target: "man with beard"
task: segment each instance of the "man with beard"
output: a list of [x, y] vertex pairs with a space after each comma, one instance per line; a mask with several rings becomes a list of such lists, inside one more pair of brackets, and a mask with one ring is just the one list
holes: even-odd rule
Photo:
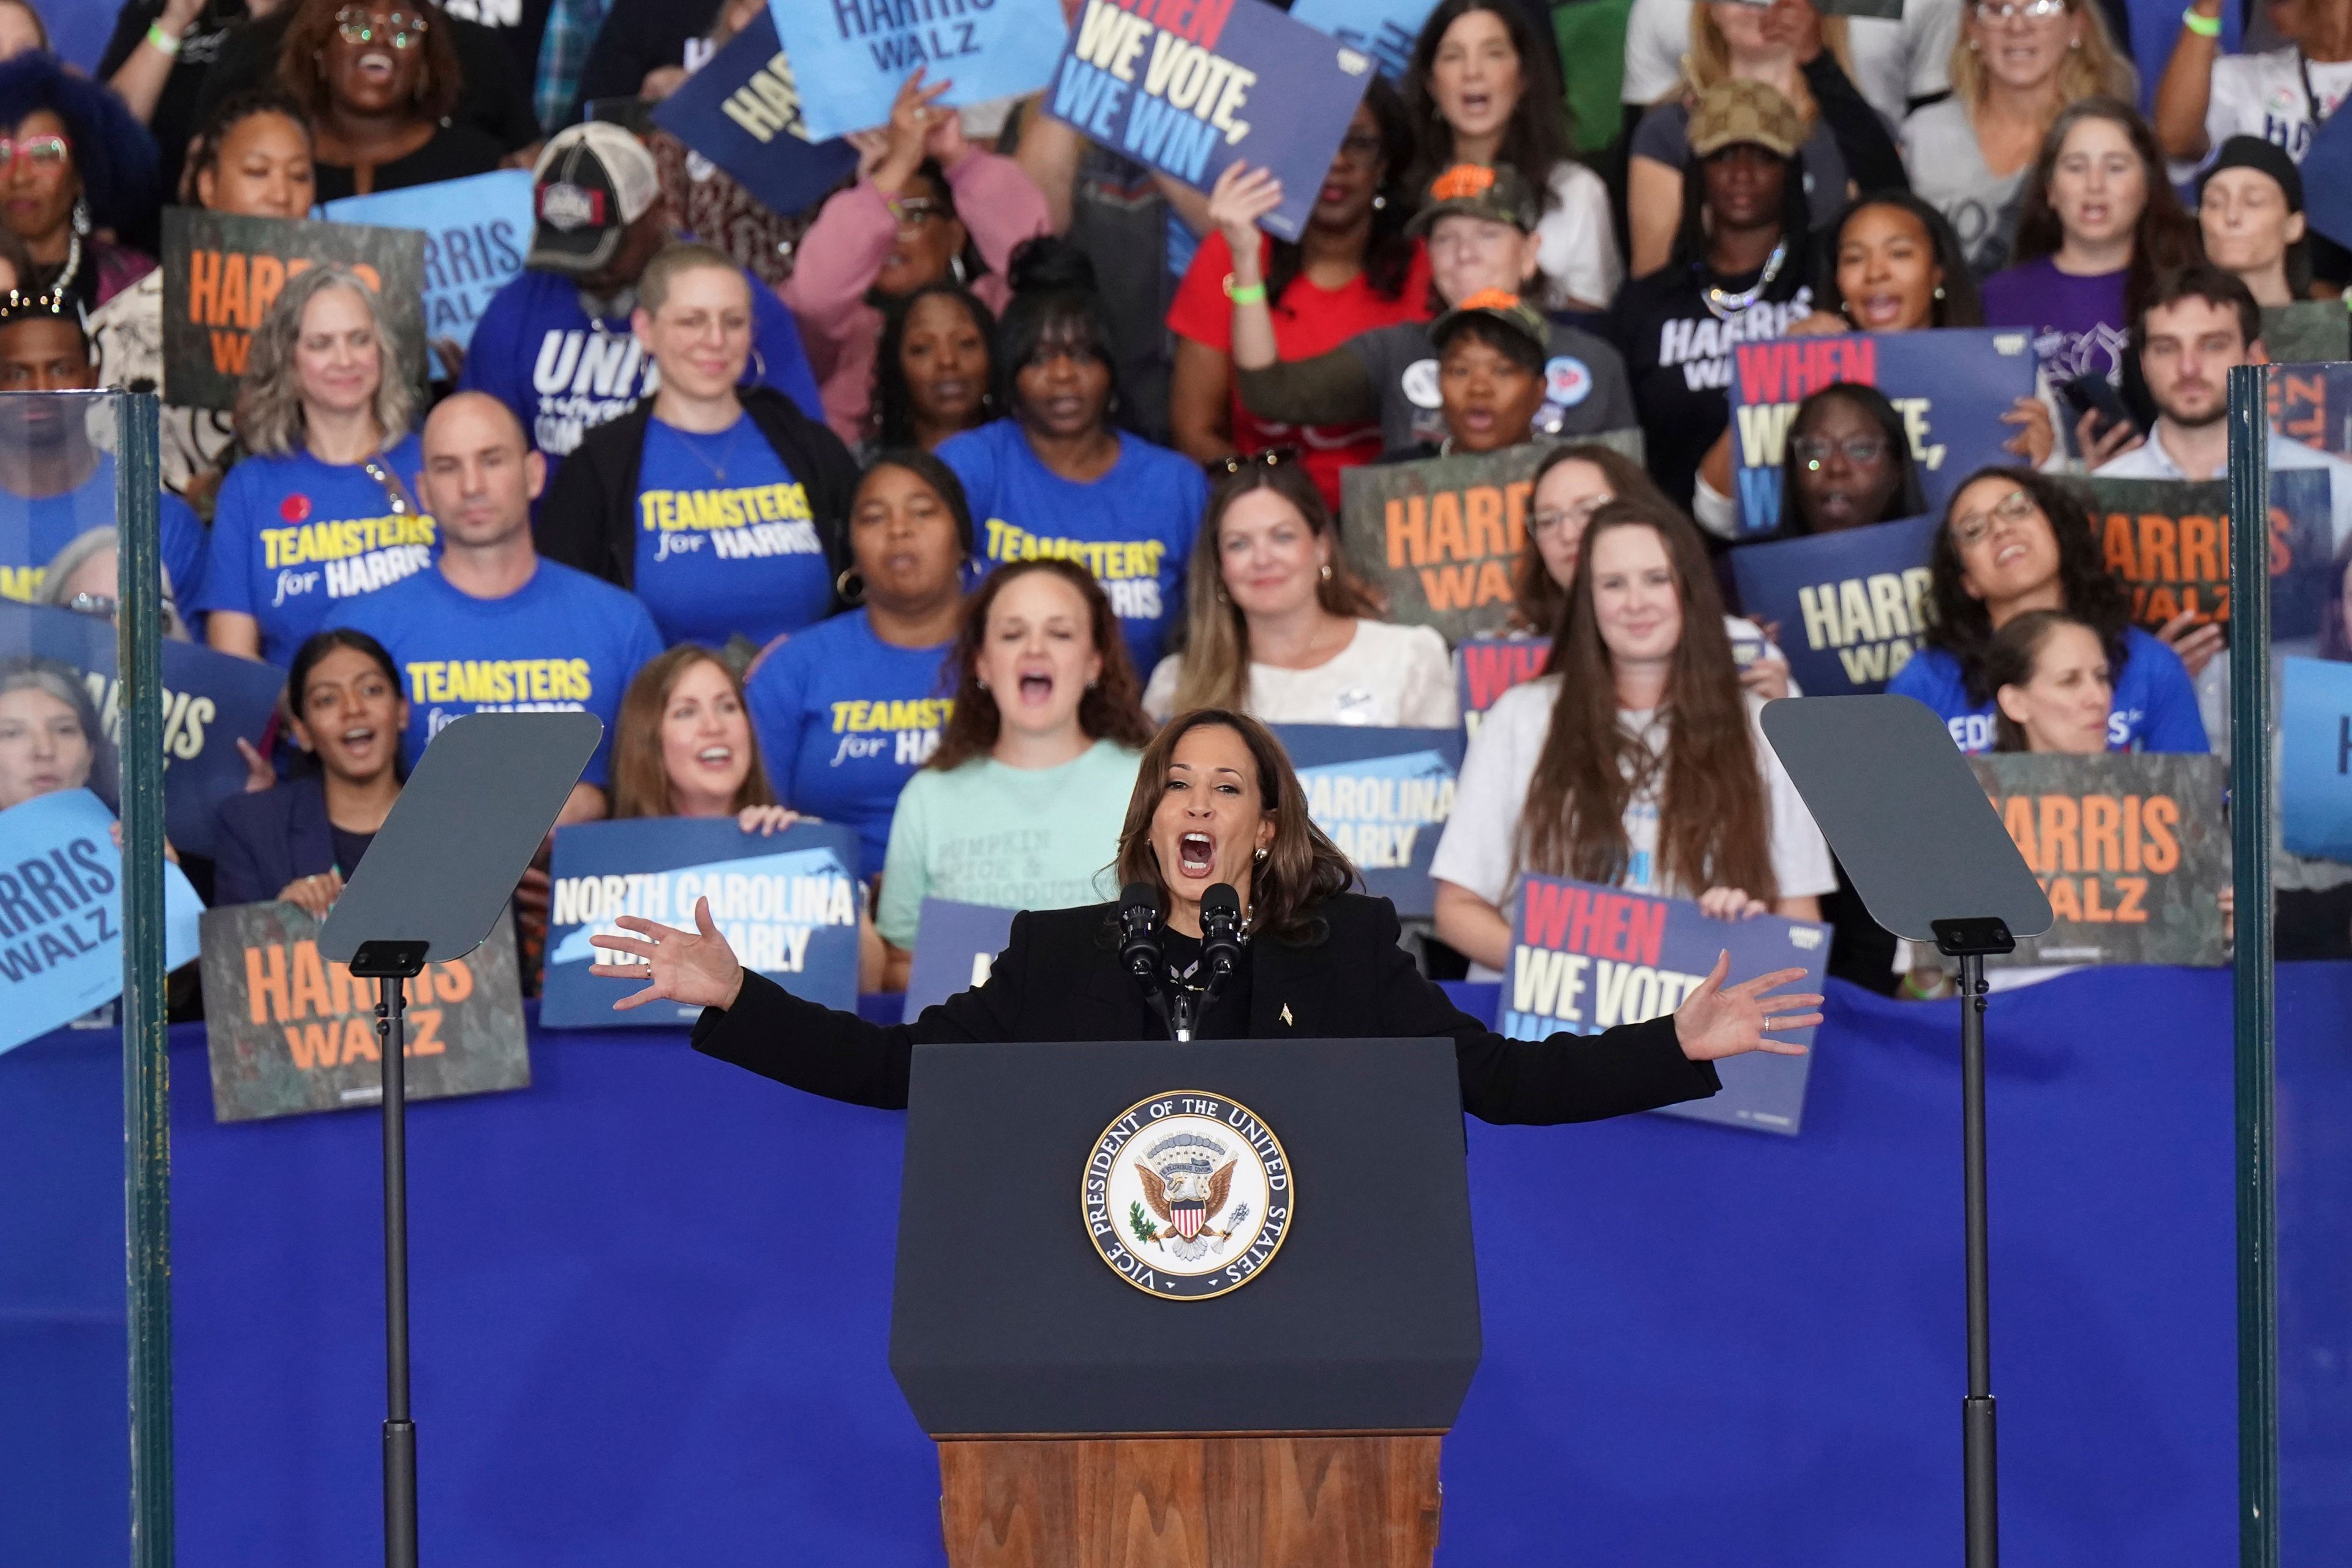
[[[47, 563], [79, 537], [92, 529], [113, 528], [117, 521], [116, 463], [90, 437], [90, 415], [99, 399], [0, 397], [0, 597], [19, 602], [37, 601]], [[88, 336], [73, 302], [52, 292], [28, 296], [12, 290], [0, 297], [0, 393], [86, 393], [98, 385], [98, 371]], [[167, 492], [162, 495], [162, 550], [167, 593], [182, 603], [193, 597], [201, 574], [206, 539], [204, 527], [185, 503]]]

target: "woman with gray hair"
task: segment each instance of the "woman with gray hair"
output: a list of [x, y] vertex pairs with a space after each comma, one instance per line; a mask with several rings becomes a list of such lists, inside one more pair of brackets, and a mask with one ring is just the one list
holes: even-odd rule
[[[118, 619], [120, 560], [119, 531], [110, 526], [89, 529], [71, 541], [47, 563], [42, 578], [41, 599], [47, 605], [116, 623]], [[193, 641], [179, 606], [180, 590], [168, 565], [169, 551], [163, 568], [162, 622], [165, 637], [181, 642]]]
[[291, 277], [252, 337], [237, 424], [250, 456], [228, 472], [215, 502], [211, 559], [193, 608], [208, 613], [206, 640], [217, 649], [283, 665], [337, 604], [404, 577], [429, 564], [437, 552], [437, 530], [415, 501], [411, 486], [421, 469], [410, 366], [402, 364], [371, 279], [342, 266], [313, 266]]

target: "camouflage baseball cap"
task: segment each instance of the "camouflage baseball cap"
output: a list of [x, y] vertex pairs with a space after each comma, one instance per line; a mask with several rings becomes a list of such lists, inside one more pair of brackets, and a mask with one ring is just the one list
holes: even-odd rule
[[1423, 205], [1409, 226], [1409, 233], [1426, 233], [1441, 217], [1458, 214], [1514, 226], [1524, 232], [1533, 232], [1541, 218], [1540, 205], [1524, 178], [1511, 166], [1462, 163], [1444, 170], [1433, 179], [1424, 195]]
[[1522, 334], [1533, 343], [1538, 355], [1548, 353], [1550, 334], [1548, 319], [1518, 295], [1497, 288], [1475, 291], [1439, 317], [1431, 326], [1432, 341], [1442, 348], [1451, 339], [1454, 330], [1462, 322], [1473, 317], [1485, 317]]
[[1734, 144], [1758, 144], [1784, 158], [1794, 156], [1806, 137], [1797, 108], [1775, 88], [1759, 81], [1734, 78], [1702, 90], [1690, 115], [1686, 142], [1694, 157], [1706, 157]]

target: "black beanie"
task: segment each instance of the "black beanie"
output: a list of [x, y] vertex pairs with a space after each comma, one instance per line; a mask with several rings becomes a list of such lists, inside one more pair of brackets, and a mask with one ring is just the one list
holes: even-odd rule
[[2200, 205], [2206, 184], [2213, 175], [2228, 168], [2249, 168], [2271, 176], [2282, 189], [2290, 213], [2303, 213], [2305, 205], [2303, 183], [2297, 166], [2284, 149], [2261, 137], [2241, 134], [2225, 139], [2212, 163], [2200, 175], [2198, 193]]

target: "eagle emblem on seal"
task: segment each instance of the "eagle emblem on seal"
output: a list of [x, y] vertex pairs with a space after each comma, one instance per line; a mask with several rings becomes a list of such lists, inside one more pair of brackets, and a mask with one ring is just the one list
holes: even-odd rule
[[1222, 1254], [1226, 1241], [1249, 1217], [1246, 1204], [1237, 1208], [1222, 1229], [1217, 1225], [1229, 1202], [1236, 1160], [1231, 1150], [1213, 1137], [1192, 1131], [1176, 1131], [1152, 1143], [1135, 1164], [1145, 1204], [1167, 1228], [1147, 1223], [1138, 1228], [1139, 1239], [1188, 1263]]

